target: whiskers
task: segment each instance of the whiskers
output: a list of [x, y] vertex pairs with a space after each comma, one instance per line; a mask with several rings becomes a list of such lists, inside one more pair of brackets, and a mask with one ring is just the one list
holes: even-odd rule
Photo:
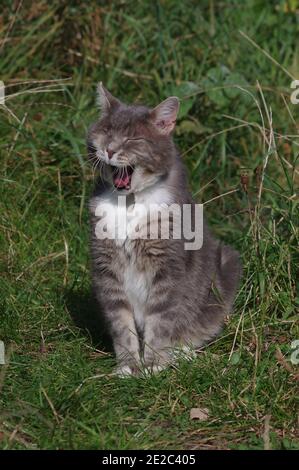
[[101, 180], [103, 184], [104, 182], [103, 176], [104, 177], [105, 176], [106, 166], [106, 165], [103, 159], [104, 158], [104, 154], [95, 149], [94, 150], [94, 154], [89, 156], [89, 162], [90, 160], [92, 166], [93, 178], [95, 178], [95, 175], [98, 170], [100, 177]]

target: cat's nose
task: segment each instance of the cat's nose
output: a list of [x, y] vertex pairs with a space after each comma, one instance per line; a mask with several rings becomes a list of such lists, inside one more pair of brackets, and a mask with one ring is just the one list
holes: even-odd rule
[[113, 150], [109, 148], [107, 148], [107, 150], [108, 158], [111, 159], [116, 152]]

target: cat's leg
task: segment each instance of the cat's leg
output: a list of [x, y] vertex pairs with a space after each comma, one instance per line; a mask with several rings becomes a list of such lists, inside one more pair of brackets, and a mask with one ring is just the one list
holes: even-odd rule
[[[117, 270], [113, 270], [109, 267], [99, 263], [94, 265], [93, 280], [94, 290], [100, 306], [103, 309], [103, 313], [112, 339], [117, 361], [117, 368], [116, 372], [120, 375], [128, 375], [136, 373], [140, 360], [140, 347], [138, 334], [136, 330], [133, 311], [124, 291], [122, 283], [118, 276]], [[111, 256], [108, 260], [111, 265]]]
[[145, 319], [144, 334], [144, 344], [143, 357], [145, 368], [154, 373], [163, 369], [174, 362], [173, 349], [175, 346], [172, 339], [173, 336], [174, 320], [176, 313], [164, 306], [163, 313], [159, 309], [160, 303], [155, 303], [148, 311]]
[[92, 272], [93, 289], [103, 315], [106, 321], [112, 340], [117, 362], [117, 367], [116, 372], [120, 375], [130, 375], [136, 373], [140, 360], [140, 349], [138, 333], [137, 334], [132, 308], [124, 288], [122, 273], [124, 261], [120, 253], [113, 240], [107, 239], [102, 240], [92, 239], [92, 255], [93, 259]]
[[136, 331], [133, 313], [129, 307], [124, 306], [114, 310], [110, 310], [107, 316], [109, 321], [112, 338], [117, 361], [117, 366], [116, 373], [121, 376], [132, 375], [136, 374], [139, 370], [140, 360], [140, 349], [138, 333]]
[[182, 297], [179, 287], [181, 275], [181, 271], [179, 263], [173, 261], [180, 251], [179, 241], [168, 245], [168, 240], [151, 240], [149, 244], [152, 256], [151, 262], [155, 261], [155, 273], [153, 276], [147, 300], [144, 323], [143, 346], [143, 360], [145, 368], [153, 372], [157, 372], [175, 361], [172, 352], [175, 347], [179, 345], [180, 340], [183, 336], [184, 331], [181, 331], [178, 321], [178, 316], [183, 307], [182, 302]]

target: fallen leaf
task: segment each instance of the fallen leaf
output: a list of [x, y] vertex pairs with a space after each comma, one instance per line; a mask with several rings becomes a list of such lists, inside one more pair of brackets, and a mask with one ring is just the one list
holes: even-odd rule
[[196, 419], [200, 421], [204, 421], [208, 419], [209, 415], [209, 410], [206, 408], [192, 408], [190, 411], [190, 419]]

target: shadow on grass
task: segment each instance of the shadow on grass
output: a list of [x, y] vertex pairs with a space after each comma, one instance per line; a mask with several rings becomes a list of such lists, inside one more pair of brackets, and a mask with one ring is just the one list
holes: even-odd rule
[[67, 309], [75, 325], [83, 331], [85, 335], [88, 335], [94, 347], [102, 350], [113, 351], [111, 340], [106, 327], [95, 298], [90, 292], [75, 290], [70, 290], [65, 293], [65, 301]]

